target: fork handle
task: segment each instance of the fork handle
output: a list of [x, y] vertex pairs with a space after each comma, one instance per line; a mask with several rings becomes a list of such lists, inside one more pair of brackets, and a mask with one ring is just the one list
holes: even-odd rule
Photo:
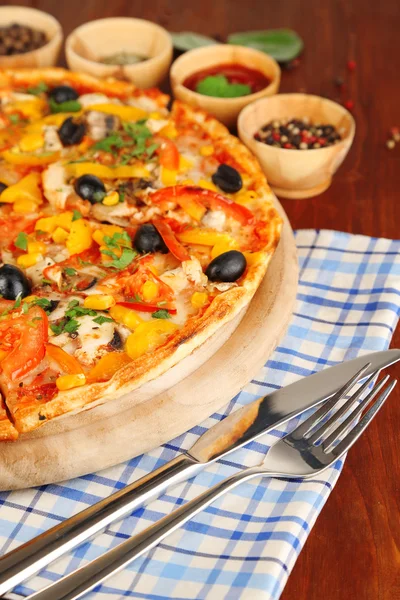
[[173, 460], [128, 486], [75, 515], [7, 554], [0, 559], [0, 596], [13, 588], [64, 554], [105, 528], [113, 522], [136, 510], [153, 498], [159, 496], [169, 487], [183, 480], [188, 479], [205, 467], [207, 463], [200, 463], [185, 455], [180, 455]]
[[[185, 504], [157, 522], [91, 562], [43, 589], [29, 596], [28, 600], [75, 600], [81, 597], [110, 576], [120, 571], [129, 563], [154, 547], [167, 536], [211, 504], [218, 498], [244, 481], [263, 474], [267, 474], [265, 470], [261, 471], [259, 467], [253, 467], [239, 472], [222, 481], [192, 500]], [[279, 473], [268, 473], [268, 476], [279, 476]]]

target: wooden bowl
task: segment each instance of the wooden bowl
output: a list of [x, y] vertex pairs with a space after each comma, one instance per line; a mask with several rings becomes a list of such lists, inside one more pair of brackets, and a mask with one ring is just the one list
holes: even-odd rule
[[[226, 44], [216, 44], [189, 51], [180, 56], [172, 65], [170, 73], [171, 84], [173, 93], [176, 98], [193, 106], [201, 108], [214, 116], [228, 127], [233, 128], [240, 112], [246, 105], [260, 98], [276, 94], [279, 88], [281, 73], [279, 66], [273, 58], [263, 52], [250, 48]], [[272, 81], [267, 87], [256, 93], [236, 98], [218, 98], [200, 94], [185, 87], [182, 83], [187, 77], [195, 72], [223, 63], [237, 63], [261, 71]]]
[[[330, 100], [318, 96], [303, 94], [280, 94], [271, 98], [263, 98], [247, 106], [241, 113], [238, 120], [238, 130], [240, 138], [257, 157], [267, 177], [268, 182], [278, 196], [286, 198], [307, 198], [320, 194], [330, 186], [333, 175], [341, 164], [349, 151], [355, 134], [355, 122], [351, 114], [342, 106]], [[304, 150], [284, 149], [267, 145], [254, 139], [254, 134], [264, 125], [275, 119], [300, 118], [309, 117], [312, 122], [334, 125], [343, 138], [335, 145], [317, 149]]]
[[48, 38], [48, 42], [43, 46], [35, 50], [21, 54], [6, 56], [0, 56], [0, 68], [37, 68], [54, 66], [57, 62], [63, 38], [63, 33], [60, 23], [51, 15], [47, 13], [36, 9], [20, 6], [4, 6], [0, 8], [0, 27], [16, 23], [28, 26], [44, 32]]
[[[171, 37], [165, 29], [158, 25], [149, 21], [135, 18], [120, 17], [100, 19], [83, 24], [74, 30], [67, 38], [65, 51], [68, 65], [71, 70], [84, 72], [99, 77], [113, 77], [132, 81], [139, 88], [157, 87], [166, 76], [172, 59], [173, 49]], [[129, 52], [150, 57], [146, 61], [129, 65], [109, 65], [99, 62], [101, 58], [115, 54], [122, 51]]]

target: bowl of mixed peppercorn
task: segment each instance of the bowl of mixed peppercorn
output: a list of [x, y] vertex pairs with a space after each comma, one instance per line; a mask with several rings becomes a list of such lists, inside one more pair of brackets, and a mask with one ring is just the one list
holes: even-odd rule
[[268, 182], [278, 196], [286, 198], [307, 198], [320, 194], [330, 186], [334, 174], [345, 158], [351, 146], [355, 132], [355, 122], [351, 114], [342, 106], [328, 99], [308, 94], [280, 94], [275, 96], [260, 99], [244, 108], [238, 118], [238, 129], [240, 138], [257, 157], [267, 177]]
[[57, 61], [63, 39], [63, 35], [61, 25], [54, 17], [47, 13], [36, 9], [19, 6], [2, 6], [0, 10], [0, 68], [29, 68], [54, 66]]

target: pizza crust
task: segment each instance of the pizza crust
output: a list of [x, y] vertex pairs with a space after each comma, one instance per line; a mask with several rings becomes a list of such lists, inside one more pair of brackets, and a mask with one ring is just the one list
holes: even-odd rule
[[[90, 384], [64, 392], [59, 392], [55, 398], [37, 406], [21, 406], [14, 414], [15, 424], [19, 432], [30, 431], [65, 413], [76, 413], [110, 401], [131, 392], [147, 382], [158, 377], [189, 355], [248, 305], [261, 282], [280, 239], [282, 220], [274, 206], [274, 197], [257, 161], [247, 148], [220, 123], [202, 110], [187, 106], [177, 101], [172, 107], [172, 115], [184, 120], [188, 125], [195, 124], [203, 129], [217, 147], [227, 153], [252, 178], [253, 186], [262, 200], [262, 212], [269, 225], [268, 242], [262, 252], [262, 260], [257, 264], [250, 267], [243, 282], [216, 297], [201, 317], [192, 318], [170, 338], [168, 342], [151, 353], [143, 355], [121, 369], [107, 382]], [[168, 97], [157, 90], [136, 91], [132, 84], [113, 80], [99, 80], [87, 75], [72, 73], [62, 69], [38, 69], [40, 70], [18, 71], [6, 70], [0, 71], [0, 87], [5, 86], [32, 85], [41, 82], [53, 83], [69, 82], [92, 91], [99, 91], [111, 95], [123, 97], [134, 95], [147, 94], [156, 99], [160, 106], [167, 103]]]

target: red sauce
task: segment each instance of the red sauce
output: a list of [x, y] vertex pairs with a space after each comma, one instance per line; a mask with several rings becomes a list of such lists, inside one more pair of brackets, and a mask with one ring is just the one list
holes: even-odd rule
[[253, 94], [267, 87], [272, 81], [260, 71], [255, 69], [252, 69], [240, 64], [234, 63], [224, 63], [207, 68], [196, 72], [189, 76], [183, 81], [183, 85], [192, 91], [196, 91], [197, 84], [208, 76], [211, 76], [219, 74], [224, 75], [228, 79], [229, 83], [236, 84], [244, 84], [249, 85]]

